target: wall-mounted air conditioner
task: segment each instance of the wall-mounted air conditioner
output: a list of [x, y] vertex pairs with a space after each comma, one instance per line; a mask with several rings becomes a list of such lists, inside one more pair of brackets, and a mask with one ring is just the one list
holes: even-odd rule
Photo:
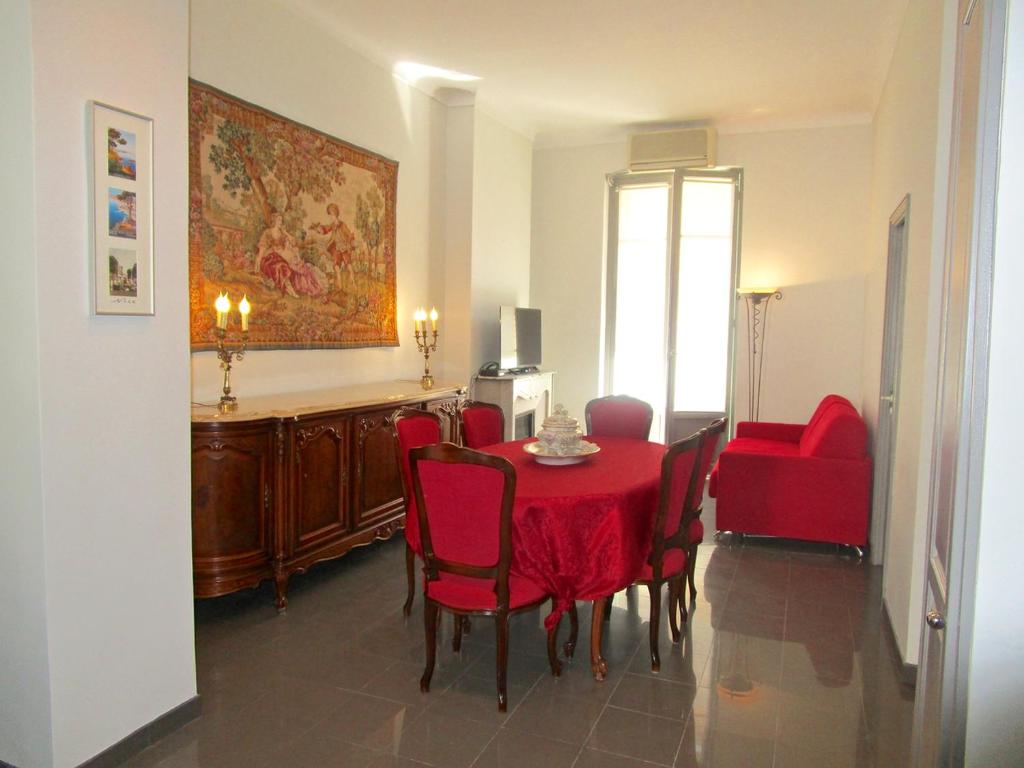
[[654, 132], [630, 135], [629, 151], [629, 170], [646, 170], [677, 167], [713, 167], [716, 163], [717, 133], [713, 127]]

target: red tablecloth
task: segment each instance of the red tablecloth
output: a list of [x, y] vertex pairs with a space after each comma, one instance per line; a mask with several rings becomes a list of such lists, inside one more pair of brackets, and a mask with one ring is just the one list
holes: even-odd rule
[[516, 470], [517, 478], [513, 523], [513, 571], [538, 583], [556, 597], [555, 607], [545, 622], [550, 628], [575, 599], [596, 600], [623, 589], [635, 581], [649, 555], [659, 491], [661, 461], [667, 448], [662, 444], [625, 438], [587, 437], [602, 449], [579, 464], [564, 466], [542, 465], [522, 449], [533, 438], [485, 447], [483, 451], [510, 459]]

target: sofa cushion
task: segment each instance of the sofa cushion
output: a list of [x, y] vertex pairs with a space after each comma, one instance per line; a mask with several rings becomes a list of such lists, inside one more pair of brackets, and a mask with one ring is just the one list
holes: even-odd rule
[[867, 437], [866, 428], [863, 420], [855, 409], [845, 400], [835, 400], [828, 406], [813, 425], [809, 424], [800, 440], [799, 455], [821, 458], [838, 458], [851, 459], [864, 457]]
[[795, 443], [755, 438], [735, 438], [728, 442], [725, 450], [731, 452], [787, 456], [796, 456], [800, 455], [799, 445]]

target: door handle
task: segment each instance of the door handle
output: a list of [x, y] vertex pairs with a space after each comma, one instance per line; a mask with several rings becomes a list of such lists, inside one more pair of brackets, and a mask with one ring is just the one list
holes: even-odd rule
[[926, 616], [926, 622], [929, 627], [936, 630], [941, 630], [945, 628], [946, 622], [943, 616], [936, 611], [929, 611]]

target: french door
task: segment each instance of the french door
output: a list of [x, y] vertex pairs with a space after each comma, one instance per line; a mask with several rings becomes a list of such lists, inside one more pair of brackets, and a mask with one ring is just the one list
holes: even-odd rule
[[604, 393], [628, 394], [651, 403], [655, 415], [650, 439], [675, 441], [731, 411], [736, 280], [740, 245], [741, 170], [680, 169], [663, 172], [613, 174], [609, 179], [609, 223], [605, 333]]

